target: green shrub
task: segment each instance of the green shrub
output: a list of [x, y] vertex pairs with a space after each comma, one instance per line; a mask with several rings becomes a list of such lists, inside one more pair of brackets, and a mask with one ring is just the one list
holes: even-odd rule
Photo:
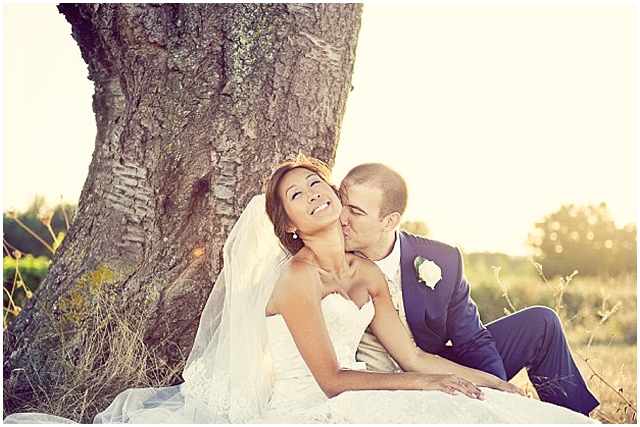
[[44, 278], [49, 268], [50, 260], [44, 256], [35, 257], [31, 255], [23, 255], [17, 259], [7, 255], [3, 259], [3, 285], [4, 289], [3, 296], [4, 322], [5, 327], [12, 318], [15, 317], [28, 298], [38, 287]]
[[16, 249], [25, 254], [31, 254], [35, 256], [50, 256], [62, 239], [59, 233], [67, 231], [76, 211], [76, 206], [62, 202], [52, 208], [48, 208], [42, 196], [36, 196], [33, 202], [25, 212], [12, 211], [3, 213], [3, 228], [4, 240], [8, 247], [3, 247], [3, 256], [8, 255], [7, 249]]
[[[564, 278], [555, 278], [544, 281], [538, 274], [533, 263], [525, 258], [510, 257], [499, 254], [469, 254], [465, 259], [465, 274], [470, 284], [472, 297], [477, 304], [483, 322], [487, 323], [502, 317], [509, 312], [536, 305], [543, 305], [556, 310], [561, 317], [570, 342], [581, 345], [594, 344], [630, 345], [637, 343], [637, 324], [636, 320], [637, 306], [637, 274], [626, 274], [613, 277], [607, 276], [582, 277], [579, 273], [568, 281]], [[507, 300], [500, 282], [507, 285]], [[493, 266], [500, 268], [496, 278]]]

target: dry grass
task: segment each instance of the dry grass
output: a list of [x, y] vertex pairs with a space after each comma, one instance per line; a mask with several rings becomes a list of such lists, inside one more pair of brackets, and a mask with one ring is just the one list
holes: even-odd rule
[[574, 352], [579, 356], [577, 362], [578, 366], [588, 380], [591, 389], [601, 402], [600, 406], [594, 410], [591, 416], [605, 423], [637, 423], [637, 346], [616, 347], [601, 345], [581, 348], [576, 348]]
[[[103, 265], [96, 270], [83, 276], [75, 288], [59, 301], [59, 315], [55, 319], [51, 313], [47, 313], [55, 335], [54, 340], [61, 344], [55, 348], [60, 356], [48, 359], [55, 362], [44, 371], [38, 366], [15, 370], [3, 382], [4, 400], [12, 402], [11, 412], [38, 412], [59, 416], [83, 423], [90, 423], [95, 415], [106, 408], [117, 394], [129, 388], [166, 386], [178, 379], [184, 364], [171, 367], [158, 358], [144, 342], [144, 334], [146, 330], [147, 307], [141, 307], [138, 313], [127, 311], [127, 306], [118, 300], [114, 285], [121, 281], [120, 277]], [[35, 297], [28, 284], [24, 282], [18, 262], [23, 255], [2, 239], [6, 253], [13, 255], [3, 261], [15, 264], [15, 275], [12, 287], [3, 289], [6, 302], [4, 307], [3, 328], [7, 328], [8, 322], [20, 312], [21, 308], [14, 292], [23, 291], [26, 299]], [[45, 246], [53, 254], [64, 237], [64, 233], [55, 234], [51, 226], [53, 212], [37, 217], [46, 227], [53, 240], [53, 245], [49, 245], [31, 229], [20, 221], [16, 213], [9, 216]], [[28, 384], [28, 392], [16, 389], [17, 383]], [[67, 231], [70, 224], [66, 213], [62, 208]]]
[[18, 395], [11, 395], [18, 376], [25, 376], [34, 396], [15, 411], [48, 413], [84, 423], [90, 423], [95, 414], [105, 409], [118, 393], [128, 388], [165, 386], [182, 371], [183, 365], [170, 368], [156, 357], [143, 342], [145, 313], [134, 314], [125, 312], [103, 288], [97, 295], [91, 315], [83, 320], [83, 326], [70, 335], [61, 328], [69, 325], [69, 321], [53, 320], [61, 342], [60, 357], [55, 358], [57, 366], [50, 367], [52, 372], [62, 372], [61, 376], [55, 378], [55, 384], [50, 384], [46, 373], [36, 370], [16, 370], [4, 383], [5, 399], [10, 398], [16, 403], [21, 399]]
[[[591, 417], [604, 423], [617, 424], [637, 423], [637, 411], [636, 407], [637, 397], [637, 371], [636, 346], [612, 347], [603, 345], [572, 349], [576, 357], [576, 363], [583, 374], [588, 385], [593, 394], [597, 397], [601, 404], [591, 413]], [[510, 381], [523, 388], [529, 397], [537, 399], [537, 394], [524, 368]]]
[[[616, 279], [610, 278], [600, 278], [579, 281], [580, 290], [576, 292], [571, 287], [577, 272], [567, 277], [561, 277], [552, 281], [543, 276], [542, 266], [535, 264], [536, 268], [552, 297], [554, 308], [561, 320], [578, 366], [592, 392], [601, 403], [589, 416], [605, 423], [637, 423], [637, 346], [635, 341], [629, 345], [627, 334], [619, 334], [619, 320], [623, 318], [626, 325], [631, 317], [635, 326], [637, 300], [636, 279], [628, 275]], [[599, 307], [595, 310], [587, 304], [580, 303], [581, 308], [571, 316], [567, 316], [567, 295], [571, 292], [578, 295], [582, 294], [584, 299], [593, 298], [593, 287], [597, 287], [600, 295]], [[537, 398], [537, 394], [524, 369], [513, 378], [512, 382], [524, 389], [530, 397]], [[510, 284], [500, 279], [499, 269], [495, 269], [495, 276], [510, 312], [523, 308], [513, 304], [509, 295]], [[626, 335], [621, 339], [617, 335]]]

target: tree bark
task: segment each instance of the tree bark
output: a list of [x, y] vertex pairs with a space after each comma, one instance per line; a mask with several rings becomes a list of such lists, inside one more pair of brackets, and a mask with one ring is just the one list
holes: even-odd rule
[[95, 87], [93, 106], [97, 123], [95, 150], [72, 227], [55, 256], [43, 284], [4, 334], [4, 377], [12, 377], [10, 393], [5, 380], [5, 415], [29, 402], [36, 376], [43, 387], [52, 387], [62, 374], [55, 363], [61, 344], [76, 346], [70, 355], [82, 353], [83, 339], [74, 339], [78, 331], [94, 327], [85, 320], [98, 302], [94, 289], [106, 289], [125, 314], [144, 313], [144, 344], [169, 367], [177, 367], [188, 355], [197, 328], [199, 316], [222, 265], [221, 247], [235, 220], [253, 195], [260, 193], [275, 165], [301, 152], [332, 164], [351, 82], [362, 5], [336, 4], [64, 4], [57, 7], [70, 23]]

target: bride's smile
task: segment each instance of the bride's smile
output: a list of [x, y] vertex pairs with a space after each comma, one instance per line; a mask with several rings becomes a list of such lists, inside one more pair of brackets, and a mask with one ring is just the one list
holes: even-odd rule
[[328, 201], [324, 203], [323, 203], [312, 210], [311, 215], [313, 215], [324, 211], [329, 208], [329, 207], [331, 203], [332, 202]]

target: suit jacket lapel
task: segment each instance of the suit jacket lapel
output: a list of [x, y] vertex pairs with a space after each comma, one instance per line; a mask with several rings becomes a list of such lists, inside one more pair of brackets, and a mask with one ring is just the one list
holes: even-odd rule
[[[420, 248], [412, 245], [409, 239], [401, 231], [400, 235], [401, 249], [401, 277], [404, 305], [407, 322], [413, 334], [416, 344], [425, 351], [438, 354], [444, 349], [444, 330], [433, 329], [427, 320], [429, 313], [437, 312], [438, 299], [434, 291], [418, 281], [418, 276], [414, 266], [414, 262]], [[425, 256], [430, 255], [422, 249], [420, 255]]]
[[412, 331], [419, 330], [415, 326], [419, 325], [424, 322], [425, 301], [420, 291], [417, 274], [413, 265], [414, 260], [417, 255], [413, 247], [409, 243], [401, 231], [399, 234], [401, 249], [401, 283], [403, 300], [407, 321]]

